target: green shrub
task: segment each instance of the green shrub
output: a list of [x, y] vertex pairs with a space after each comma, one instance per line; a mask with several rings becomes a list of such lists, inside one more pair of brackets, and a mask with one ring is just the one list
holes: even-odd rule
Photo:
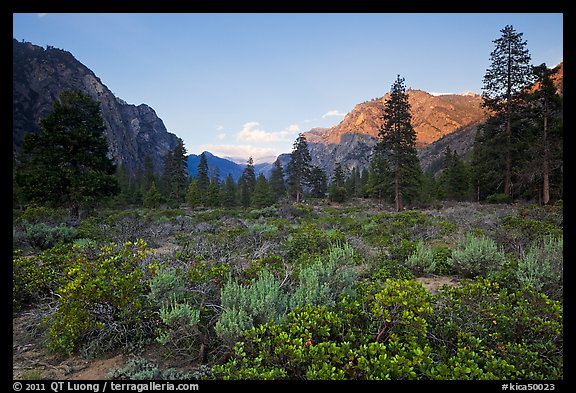
[[157, 271], [149, 282], [150, 293], [148, 295], [151, 301], [155, 303], [160, 307], [168, 304], [174, 301], [185, 301], [187, 296], [186, 285], [186, 278], [182, 271], [178, 269], [168, 268]]
[[505, 261], [505, 255], [499, 250], [497, 244], [491, 239], [484, 236], [477, 237], [471, 234], [467, 234], [464, 239], [457, 243], [448, 262], [454, 269], [456, 273], [462, 276], [471, 278], [480, 275], [486, 275], [487, 273], [500, 270]]
[[530, 286], [538, 291], [543, 291], [550, 296], [554, 298], [561, 299], [563, 294], [563, 236], [557, 238], [548, 236], [541, 240], [533, 242], [523, 259], [518, 262], [516, 273], [517, 279], [522, 283]]
[[320, 230], [316, 225], [308, 224], [297, 228], [291, 232], [287, 240], [288, 257], [291, 262], [301, 258], [305, 258], [315, 254], [321, 254], [328, 246], [329, 240], [325, 232]]
[[[144, 300], [145, 290], [142, 279], [144, 273], [140, 266], [148, 252], [146, 244], [141, 240], [134, 243], [128, 242], [121, 246], [111, 244], [102, 246], [99, 250], [83, 249], [78, 253], [72, 254], [66, 268], [67, 282], [57, 290], [59, 297], [57, 309], [50, 318], [49, 341], [49, 349], [69, 355], [86, 341], [90, 341], [92, 345], [97, 341], [104, 346], [106, 350], [141, 337], [147, 327], [146, 321], [149, 317]], [[107, 339], [98, 341], [103, 336]]]
[[12, 283], [13, 297], [13, 310], [17, 311], [30, 304], [34, 304], [46, 296], [51, 296], [56, 289], [64, 283], [66, 278], [64, 272], [68, 262], [77, 252], [72, 246], [60, 244], [42, 252], [35, 256], [18, 256], [13, 259], [13, 279]]
[[[405, 281], [388, 281], [384, 286], [378, 285], [362, 291], [366, 295], [359, 301], [349, 297], [343, 299], [334, 311], [323, 305], [306, 305], [292, 310], [283, 321], [256, 326], [245, 332], [243, 339], [234, 346], [232, 356], [226, 363], [213, 367], [214, 375], [224, 379], [415, 379], [421, 376], [426, 365], [432, 363], [429, 358], [430, 348], [426, 345], [421, 345], [426, 336], [426, 319], [431, 311], [430, 296], [419, 283]], [[374, 291], [377, 296], [369, 296]]]
[[382, 282], [386, 281], [388, 279], [413, 279], [414, 275], [412, 271], [403, 263], [401, 263], [395, 260], [391, 260], [385, 257], [376, 262], [373, 268], [373, 273], [370, 275], [372, 279]]
[[241, 332], [259, 324], [279, 320], [285, 316], [288, 306], [288, 297], [282, 290], [279, 282], [272, 273], [263, 269], [258, 275], [257, 279], [253, 280], [249, 285], [243, 285], [231, 280], [224, 285], [221, 292], [221, 300], [224, 311], [215, 326], [216, 334], [229, 344], [233, 343], [239, 336]]
[[186, 302], [178, 301], [175, 296], [172, 301], [162, 305], [159, 313], [160, 319], [164, 326], [159, 331], [157, 341], [165, 347], [171, 347], [177, 352], [181, 352], [185, 354], [195, 353], [199, 348], [199, 342], [198, 337], [201, 333], [198, 326], [200, 323], [200, 310]]
[[[478, 278], [459, 287], [454, 287], [441, 291], [437, 297], [429, 329], [437, 364], [444, 364], [448, 367], [465, 365], [464, 359], [472, 359], [474, 364], [481, 369], [480, 377], [488, 379], [561, 379], [563, 372], [563, 310], [560, 302], [551, 300], [545, 295], [526, 288], [512, 293], [498, 283], [482, 278]], [[450, 370], [451, 380], [460, 376]]]
[[431, 248], [432, 250], [434, 261], [434, 273], [440, 275], [449, 275], [453, 273], [453, 267], [451, 264], [451, 260], [452, 250], [448, 245], [444, 244], [433, 244]]
[[549, 222], [546, 217], [536, 216], [533, 219], [528, 213], [526, 216], [520, 215], [508, 215], [502, 218], [500, 227], [501, 235], [498, 243], [506, 246], [510, 251], [515, 253], [515, 255], [518, 259], [522, 259], [526, 251], [534, 242], [542, 240], [547, 237], [558, 237], [563, 235], [563, 228], [554, 222]]
[[109, 379], [118, 380], [201, 380], [212, 379], [212, 373], [209, 367], [205, 365], [201, 365], [190, 371], [182, 371], [171, 368], [164, 370], [160, 370], [158, 365], [141, 357], [132, 357], [127, 362], [125, 367], [111, 370], [107, 375]]
[[431, 295], [420, 283], [413, 280], [389, 280], [383, 282], [383, 289], [377, 292], [371, 305], [370, 312], [377, 320], [381, 321], [380, 329], [375, 340], [378, 342], [397, 341], [406, 343], [411, 342], [425, 344], [425, 339], [427, 332], [427, 319], [432, 315]]
[[416, 247], [414, 251], [406, 260], [406, 264], [409, 269], [411, 269], [414, 274], [420, 275], [425, 273], [429, 274], [434, 272], [436, 269], [434, 254], [431, 248], [424, 245], [424, 241], [419, 241], [416, 243]]
[[509, 204], [513, 201], [511, 196], [507, 194], [501, 193], [497, 193], [499, 194], [492, 194], [486, 197], [486, 202], [492, 204]]
[[44, 223], [24, 223], [22, 232], [17, 232], [14, 242], [28, 245], [37, 251], [45, 250], [54, 246], [58, 243], [71, 243], [78, 235], [76, 228], [67, 226], [64, 224], [60, 224], [56, 226], [51, 226]]
[[254, 260], [251, 260], [248, 265], [244, 272], [249, 279], [256, 278], [259, 272], [265, 269], [270, 271], [277, 277], [285, 273], [285, 267], [283, 261], [281, 257], [274, 255], [272, 255], [267, 257]]
[[307, 305], [318, 305], [323, 304], [329, 306], [333, 306], [336, 302], [338, 296], [343, 293], [350, 293], [352, 285], [356, 277], [356, 273], [353, 267], [355, 255], [354, 251], [348, 244], [343, 245], [331, 245], [328, 251], [328, 258], [318, 257], [313, 263], [301, 269], [298, 276], [298, 283], [290, 299], [291, 308]]

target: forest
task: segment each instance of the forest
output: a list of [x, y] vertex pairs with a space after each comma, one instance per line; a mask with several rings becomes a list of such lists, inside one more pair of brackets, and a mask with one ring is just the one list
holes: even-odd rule
[[[398, 74], [382, 115], [384, 120], [369, 168], [346, 170], [338, 163], [330, 176], [312, 165], [304, 134], [298, 135], [286, 168], [277, 161], [269, 178], [255, 174], [251, 157], [239, 181], [218, 178], [201, 155], [197, 177], [188, 176], [183, 142], [167, 156], [161, 174], [154, 171], [148, 159], [135, 177], [110, 160], [98, 103], [79, 91], [65, 91], [41, 124], [42, 134], [28, 134], [13, 166], [13, 238], [12, 293], [13, 320], [19, 320], [18, 340], [34, 346], [55, 364], [68, 359], [100, 359], [122, 354], [124, 364], [107, 370], [106, 379], [203, 380], [563, 380], [563, 101], [550, 77], [552, 71], [544, 65], [533, 67], [521, 33], [506, 25], [491, 55], [492, 64], [484, 78], [483, 104], [490, 115], [477, 134], [473, 151], [463, 158], [448, 149], [439, 175], [421, 172], [404, 79]], [[42, 360], [23, 362], [15, 345], [13, 379], [59, 379]]]

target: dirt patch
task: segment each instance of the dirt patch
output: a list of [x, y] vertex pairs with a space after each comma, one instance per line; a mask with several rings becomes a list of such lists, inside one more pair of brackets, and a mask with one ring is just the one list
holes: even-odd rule
[[425, 288], [429, 290], [434, 294], [438, 293], [440, 289], [446, 285], [449, 286], [455, 286], [459, 285], [459, 280], [457, 277], [449, 276], [431, 276], [427, 277], [417, 277], [416, 281], [420, 282]]
[[111, 369], [123, 367], [127, 361], [123, 354], [113, 354], [106, 358], [86, 360], [77, 355], [65, 357], [50, 353], [45, 346], [44, 340], [35, 328], [35, 316], [33, 312], [27, 312], [13, 317], [13, 380], [31, 379], [38, 380], [42, 379], [55, 380], [105, 380]]

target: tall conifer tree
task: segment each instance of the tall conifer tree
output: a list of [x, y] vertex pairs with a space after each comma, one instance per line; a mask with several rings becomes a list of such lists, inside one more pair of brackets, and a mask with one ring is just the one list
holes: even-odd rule
[[405, 200], [413, 199], [418, 191], [422, 174], [416, 148], [416, 134], [411, 124], [411, 110], [403, 79], [399, 74], [391, 89], [390, 97], [386, 102], [382, 118], [384, 122], [379, 131], [379, 140], [374, 150], [373, 160], [379, 165], [383, 166], [380, 170], [388, 173], [393, 186], [396, 211], [403, 210]]
[[291, 159], [287, 167], [288, 181], [288, 185], [290, 194], [296, 201], [296, 203], [300, 203], [303, 197], [304, 189], [309, 183], [312, 168], [311, 163], [311, 157], [308, 149], [306, 137], [301, 132], [293, 145], [293, 150], [291, 154]]
[[483, 79], [482, 106], [492, 114], [499, 115], [504, 122], [501, 128], [504, 135], [504, 161], [503, 190], [504, 194], [512, 196], [512, 159], [515, 140], [513, 136], [514, 132], [513, 123], [518, 116], [525, 101], [524, 94], [521, 94], [529, 85], [533, 81], [530, 63], [530, 52], [525, 48], [527, 43], [522, 38], [523, 34], [516, 32], [510, 24], [501, 29], [501, 37], [493, 41], [495, 47], [490, 56], [491, 65], [487, 70]]

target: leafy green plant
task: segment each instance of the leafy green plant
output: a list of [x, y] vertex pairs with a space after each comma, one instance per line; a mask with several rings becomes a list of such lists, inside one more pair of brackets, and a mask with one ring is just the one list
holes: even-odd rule
[[183, 371], [170, 368], [162, 370], [154, 363], [141, 357], [132, 357], [127, 362], [125, 367], [111, 370], [108, 374], [108, 378], [115, 380], [203, 380], [212, 379], [212, 373], [209, 367], [205, 365], [201, 365], [190, 371]]
[[452, 252], [449, 263], [460, 276], [471, 278], [480, 275], [485, 275], [490, 272], [500, 270], [505, 261], [505, 255], [499, 249], [495, 242], [490, 238], [483, 236], [478, 237], [471, 234], [467, 234], [464, 239], [458, 242]]
[[423, 241], [419, 241], [416, 243], [416, 247], [413, 253], [406, 259], [406, 263], [407, 267], [411, 269], [415, 274], [420, 275], [426, 273], [428, 274], [434, 272], [436, 268], [435, 260], [433, 250], [429, 247], [425, 246]]
[[548, 236], [539, 241], [535, 241], [529, 248], [524, 257], [518, 263], [516, 273], [517, 279], [522, 283], [530, 286], [536, 290], [542, 291], [555, 298], [562, 298], [563, 290], [563, 237], [557, 237]]
[[343, 293], [350, 293], [352, 285], [356, 277], [356, 273], [353, 267], [355, 256], [354, 250], [348, 245], [335, 244], [330, 246], [327, 257], [318, 257], [309, 265], [302, 268], [299, 273], [298, 278], [298, 283], [290, 299], [291, 308], [307, 305], [318, 305], [322, 304], [330, 307], [335, 304], [338, 296]]
[[451, 264], [451, 259], [452, 251], [450, 247], [446, 244], [432, 244], [431, 250], [433, 254], [434, 264], [434, 273], [441, 275], [448, 275], [453, 273], [453, 267]]
[[77, 237], [78, 232], [74, 227], [70, 227], [62, 223], [55, 226], [51, 226], [41, 222], [39, 223], [26, 223], [23, 224], [23, 230], [16, 233], [14, 240], [15, 244], [26, 244], [36, 251], [40, 251], [45, 250], [54, 246], [58, 243], [70, 243]]
[[269, 270], [263, 270], [258, 273], [258, 277], [248, 285], [243, 285], [234, 280], [229, 280], [223, 287], [221, 293], [221, 300], [224, 311], [215, 326], [215, 330], [219, 337], [228, 343], [233, 344], [243, 331], [249, 329], [253, 326], [271, 321], [278, 321], [287, 313], [288, 301], [287, 295], [282, 290], [279, 282]]
[[[52, 350], [69, 354], [79, 347], [87, 337], [94, 341], [100, 335], [104, 335], [112, 341], [102, 342], [109, 346], [119, 345], [145, 334], [146, 320], [150, 317], [145, 302], [145, 288], [142, 281], [144, 273], [140, 265], [147, 255], [147, 246], [142, 240], [134, 243], [128, 242], [121, 246], [110, 244], [102, 246], [99, 250], [82, 249], [80, 253], [72, 254], [66, 268], [67, 282], [56, 291], [59, 295], [58, 307], [50, 319], [49, 346]], [[110, 332], [115, 332], [113, 338]]]
[[498, 193], [496, 194], [492, 194], [487, 196], [486, 198], [486, 202], [492, 204], [508, 204], [512, 203], [512, 198], [510, 195], [502, 193]]
[[[437, 364], [463, 367], [470, 359], [486, 378], [521, 379], [553, 379], [562, 378], [563, 370], [563, 310], [560, 302], [551, 300], [545, 295], [526, 288], [512, 293], [498, 283], [484, 278], [478, 278], [459, 287], [450, 288], [440, 292], [435, 303], [433, 317], [429, 321], [433, 347]], [[461, 376], [451, 370], [452, 378]], [[447, 376], [442, 371], [440, 375]]]
[[31, 304], [34, 304], [44, 297], [52, 295], [60, 285], [64, 284], [66, 278], [64, 272], [67, 266], [68, 260], [76, 255], [77, 251], [69, 245], [60, 244], [42, 252], [34, 256], [16, 256], [13, 260], [13, 279], [12, 283], [13, 303], [13, 310], [17, 311]]

